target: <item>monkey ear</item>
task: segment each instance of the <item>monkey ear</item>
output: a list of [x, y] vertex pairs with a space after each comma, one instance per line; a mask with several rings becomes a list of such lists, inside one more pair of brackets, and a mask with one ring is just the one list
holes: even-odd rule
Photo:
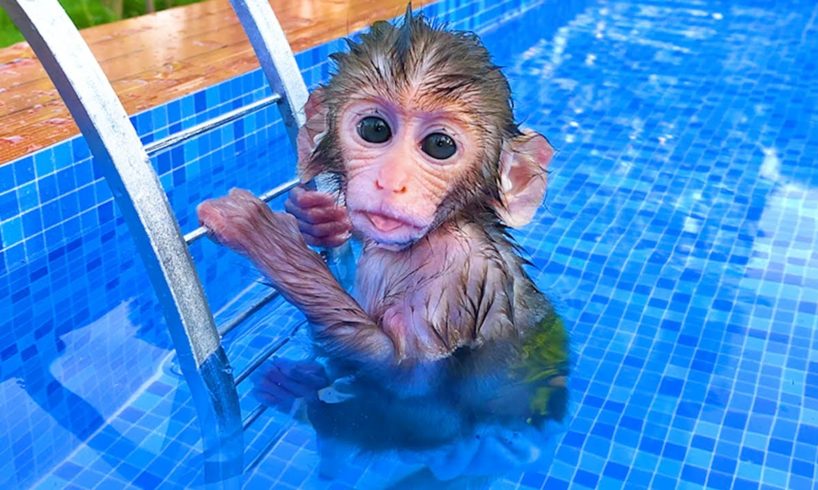
[[525, 130], [523, 134], [515, 138], [505, 145], [500, 160], [500, 190], [502, 201], [497, 210], [501, 218], [508, 226], [517, 228], [528, 224], [533, 218], [544, 197], [546, 186], [546, 170], [554, 152], [553, 148], [545, 137], [536, 132]]
[[314, 152], [322, 138], [327, 134], [327, 108], [324, 98], [324, 89], [319, 87], [311, 93], [304, 108], [306, 119], [304, 126], [300, 129], [297, 137], [298, 171], [302, 184], [310, 181], [324, 170], [323, 166], [313, 158]]

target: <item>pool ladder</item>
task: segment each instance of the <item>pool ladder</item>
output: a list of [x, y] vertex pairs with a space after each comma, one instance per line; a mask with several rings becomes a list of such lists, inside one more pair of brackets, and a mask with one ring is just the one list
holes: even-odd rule
[[[210, 486], [234, 488], [240, 486], [245, 469], [243, 433], [265, 410], [259, 405], [242, 420], [236, 386], [286, 342], [286, 336], [257, 355], [244, 370], [234, 377], [220, 339], [278, 295], [274, 290], [218, 328], [208, 305], [188, 248], [189, 244], [206, 235], [204, 227], [183, 235], [158, 178], [150, 162], [151, 155], [273, 104], [278, 106], [291, 143], [295, 146], [298, 130], [305, 122], [304, 108], [308, 93], [291, 49], [277, 18], [267, 0], [230, 0], [258, 58], [261, 67], [273, 91], [273, 95], [144, 146], [141, 142], [124, 108], [86, 43], [56, 0], [0, 0], [0, 4], [19, 28], [45, 68], [87, 141], [97, 165], [101, 169], [135, 241], [161, 305], [177, 355], [177, 361], [191, 392], [196, 409], [203, 442], [205, 483]], [[294, 179], [263, 194], [261, 198], [267, 201], [286, 192], [299, 182]], [[248, 466], [253, 467], [266, 452], [262, 451]]]

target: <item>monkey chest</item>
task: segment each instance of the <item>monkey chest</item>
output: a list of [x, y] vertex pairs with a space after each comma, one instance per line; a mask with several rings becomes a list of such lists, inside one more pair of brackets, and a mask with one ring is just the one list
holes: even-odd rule
[[356, 279], [356, 293], [358, 302], [390, 338], [395, 346], [398, 359], [436, 360], [449, 355], [454, 350], [471, 340], [462, 334], [462, 318], [458, 297], [458, 285], [453, 283], [455, 279], [440, 268], [439, 264], [410, 262], [387, 263], [374, 257], [363, 257], [359, 264]]

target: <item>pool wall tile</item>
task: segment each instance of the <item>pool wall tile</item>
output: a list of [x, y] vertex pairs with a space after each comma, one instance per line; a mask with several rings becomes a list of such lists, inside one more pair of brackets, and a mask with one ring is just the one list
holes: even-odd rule
[[[809, 58], [793, 59], [799, 42], [816, 47], [807, 3], [739, 2], [724, 11], [723, 17], [754, 29], [728, 30], [701, 2], [645, 3], [621, 1], [578, 4], [571, 2], [505, 2], [495, 18], [544, 5], [535, 19], [553, 19], [555, 31], [531, 36], [489, 32], [495, 56], [516, 61], [507, 68], [522, 120], [548, 135], [557, 148], [546, 206], [536, 224], [517, 235], [531, 257], [533, 278], [553, 296], [569, 327], [575, 354], [570, 382], [573, 408], [567, 430], [557, 438], [554, 459], [497, 483], [496, 488], [814, 488], [818, 430], [818, 194], [818, 138], [792, 114], [814, 114], [816, 64]], [[42, 476], [42, 486], [73, 487], [173, 484], [201, 481], [200, 438], [185, 385], [174, 372], [166, 332], [121, 218], [80, 137], [67, 150], [54, 147], [17, 161], [10, 174], [0, 170], [0, 183], [10, 181], [18, 199], [0, 225], [0, 354], [4, 384], [0, 385], [0, 406], [15, 408], [0, 414], [0, 487], [24, 486]], [[158, 155], [154, 162], [184, 230], [196, 225], [191, 208], [208, 194], [222, 194], [230, 185], [269, 186], [289, 176], [289, 164], [270, 164], [287, 142], [273, 110], [246, 117], [230, 129]], [[275, 443], [247, 485], [322, 488], [315, 480], [315, 443], [306, 427], [269, 413], [245, 435], [250, 456]], [[137, 116], [140, 135], [148, 140], [266, 95], [262, 75], [256, 71]], [[214, 310], [257, 276], [243, 262], [215, 247], [197, 243], [192, 249]], [[296, 319], [291, 309], [274, 307], [248, 328], [258, 328], [244, 343], [225, 339], [234, 369]], [[455, 27], [484, 29], [494, 2], [457, 0], [424, 8]], [[343, 47], [337, 41], [297, 55], [311, 86], [328, 77], [327, 53]], [[356, 488], [393, 471], [384, 463], [348, 466], [336, 487]], [[235, 153], [254, 182], [241, 182], [229, 176]], [[736, 53], [726, 44], [747, 37], [752, 40]], [[246, 387], [240, 387], [243, 411], [252, 408]], [[727, 63], [719, 57], [721, 51], [737, 55]]]
[[[144, 274], [119, 212], [83, 137], [79, 136], [0, 166], [0, 342], [2, 380], [19, 379], [22, 383], [1, 385], [0, 406], [15, 408], [0, 417], [0, 455], [0, 487], [25, 487], [46, 476], [40, 483], [44, 488], [59, 483], [87, 488], [98, 483], [114, 487], [126, 480], [147, 488], [167, 478], [196, 478], [197, 468], [168, 462], [173, 471], [137, 471], [144, 461], [125, 463], [134, 448], [128, 437], [140, 439], [151, 427], [123, 434], [104, 421], [118, 417], [133, 426], [133, 411], [116, 411], [154, 375], [158, 364], [169, 356], [170, 343], [153, 294], [137, 288]], [[294, 158], [275, 106], [256, 112], [174, 148], [160, 152], [151, 159], [183, 231], [196, 227], [195, 204], [236, 184], [223, 163], [250, 152], [261, 156], [247, 165], [258, 167], [258, 181], [270, 186], [288, 179], [294, 173]], [[142, 142], [146, 144], [272, 94], [260, 69], [253, 71], [130, 117]], [[458, 29], [485, 30], [501, 17], [514, 15], [544, 2], [540, 0], [451, 0], [422, 7], [427, 16]], [[198, 245], [192, 251], [206, 286], [220, 285], [208, 298], [215, 309], [257, 274], [247, 268], [224, 281], [215, 279], [223, 273], [226, 253]], [[346, 48], [344, 41], [336, 40], [295, 55], [306, 81], [311, 88], [328, 79], [332, 68], [327, 55]], [[92, 461], [80, 460], [84, 468], [68, 463], [56, 466], [94, 432], [88, 446], [104, 453]], [[182, 454], [192, 452], [198, 436], [195, 426], [188, 434]], [[296, 484], [305, 476], [294, 470], [283, 473], [280, 481]], [[241, 184], [256, 192], [264, 191], [255, 181]], [[121, 267], [133, 270], [123, 276]]]

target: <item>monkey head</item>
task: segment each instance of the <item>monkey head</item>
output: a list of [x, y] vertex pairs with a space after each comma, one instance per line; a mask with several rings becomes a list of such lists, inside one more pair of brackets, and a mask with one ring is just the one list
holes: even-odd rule
[[400, 26], [378, 21], [358, 42], [348, 41], [349, 52], [332, 55], [337, 67], [329, 83], [312, 93], [306, 107], [307, 122], [299, 134], [299, 172], [305, 181], [323, 172], [337, 176], [355, 230], [382, 248], [400, 250], [412, 244], [440, 224], [462, 213], [493, 217], [512, 227], [528, 224], [543, 199], [546, 182], [545, 170], [554, 150], [540, 134], [520, 131], [514, 122], [508, 82], [477, 37], [471, 33], [447, 31], [430, 25], [422, 16], [413, 17], [409, 9]]

